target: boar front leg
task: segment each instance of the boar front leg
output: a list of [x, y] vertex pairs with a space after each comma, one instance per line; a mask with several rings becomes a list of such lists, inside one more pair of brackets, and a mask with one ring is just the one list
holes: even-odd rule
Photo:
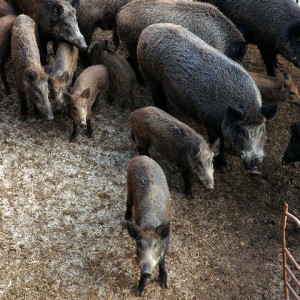
[[167, 273], [165, 269], [165, 255], [162, 260], [159, 263], [159, 277], [160, 285], [164, 288], [168, 288], [167, 281]]
[[87, 136], [90, 138], [94, 137], [93, 136], [93, 131], [91, 121], [89, 118], [87, 121]]
[[191, 186], [192, 173], [190, 169], [186, 168], [182, 167], [184, 168], [181, 168], [181, 172], [184, 183], [184, 192], [187, 197], [191, 199], [193, 199], [193, 194]]
[[70, 137], [70, 142], [75, 142], [76, 140], [78, 129], [78, 127], [74, 121], [73, 123], [73, 129], [72, 133]]
[[257, 45], [267, 69], [267, 75], [271, 76], [275, 76], [276, 57], [276, 54], [274, 50], [268, 46], [259, 44], [260, 45]]
[[20, 99], [21, 113], [21, 117], [24, 122], [27, 119], [28, 115], [27, 105], [27, 101], [25, 93], [22, 91], [19, 92]]
[[5, 89], [5, 93], [6, 95], [10, 95], [11, 93], [11, 89], [8, 83], [6, 76], [5, 67], [4, 63], [3, 62], [0, 66], [1, 74], [1, 79], [4, 85]]

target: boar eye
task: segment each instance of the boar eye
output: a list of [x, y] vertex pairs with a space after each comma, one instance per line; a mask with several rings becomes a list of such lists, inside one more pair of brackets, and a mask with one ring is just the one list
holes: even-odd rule
[[77, 109], [74, 105], [73, 107], [73, 110], [76, 111], [77, 111]]

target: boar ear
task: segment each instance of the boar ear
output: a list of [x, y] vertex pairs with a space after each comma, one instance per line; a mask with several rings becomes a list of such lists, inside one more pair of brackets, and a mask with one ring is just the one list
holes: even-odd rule
[[80, 5], [80, 0], [73, 0], [71, 3], [71, 4], [77, 11], [79, 9]]
[[63, 95], [64, 99], [68, 105], [71, 103], [72, 99], [72, 95], [70, 93], [66, 92], [64, 92]]
[[290, 74], [286, 72], [284, 74], [284, 79], [289, 80], [291, 80], [292, 79]]
[[155, 230], [162, 240], [163, 239], [164, 239], [169, 236], [170, 232], [170, 222], [165, 222], [163, 223], [157, 227], [156, 226]]
[[262, 116], [266, 118], [268, 120], [270, 120], [275, 117], [275, 116], [277, 112], [278, 106], [278, 102], [274, 102], [276, 103], [273, 103], [269, 105], [263, 105], [261, 108], [261, 112]]
[[127, 221], [127, 226], [128, 232], [131, 237], [136, 240], [138, 237], [140, 233], [140, 228], [135, 224], [133, 222]]
[[293, 137], [300, 137], [300, 123], [292, 123], [290, 126], [290, 127], [292, 134]]
[[221, 142], [221, 138], [218, 138], [211, 146], [211, 151], [213, 152], [214, 156], [217, 156], [219, 153]]
[[51, 17], [53, 21], [58, 21], [61, 16], [64, 12], [64, 10], [63, 6], [57, 3], [56, 3], [52, 5], [51, 13]]
[[31, 82], [34, 82], [35, 81], [37, 77], [37, 73], [35, 71], [31, 70], [27, 70], [25, 71], [23, 76], [24, 80]]
[[65, 81], [63, 82], [68, 82], [69, 80], [69, 74], [66, 70], [61, 76], [61, 78], [60, 76], [61, 80]]
[[82, 93], [81, 96], [81, 97], [86, 98], [88, 99], [90, 96], [90, 88], [85, 89]]
[[245, 115], [245, 112], [243, 108], [238, 108], [231, 106], [229, 106], [226, 113], [226, 118], [227, 118], [232, 121], [234, 121], [236, 122], [241, 120], [244, 119]]

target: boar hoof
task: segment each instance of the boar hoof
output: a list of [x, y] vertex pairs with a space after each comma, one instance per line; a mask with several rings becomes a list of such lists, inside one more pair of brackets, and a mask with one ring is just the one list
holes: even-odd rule
[[188, 199], [194, 199], [194, 196], [191, 189], [187, 189], [189, 190], [185, 190], [185, 194]]
[[167, 279], [167, 274], [166, 272], [162, 272], [161, 274], [160, 272], [160, 276], [159, 281], [162, 288], [168, 288]]
[[72, 135], [71, 134], [69, 141], [69, 142], [74, 143], [72, 142], [76, 142], [76, 137], [75, 137]]
[[23, 114], [22, 116], [21, 114], [21, 120], [23, 121], [27, 121], [28, 117], [28, 115], [27, 114]]
[[11, 89], [7, 90], [5, 90], [5, 95], [9, 96], [10, 95], [12, 94]]

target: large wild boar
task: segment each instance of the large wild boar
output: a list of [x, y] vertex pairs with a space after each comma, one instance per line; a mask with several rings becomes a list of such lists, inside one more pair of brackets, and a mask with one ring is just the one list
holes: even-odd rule
[[72, 83], [74, 73], [77, 66], [78, 56], [78, 51], [77, 47], [65, 42], [61, 42], [58, 46], [54, 59], [50, 66], [48, 66], [47, 71], [49, 75], [49, 83], [52, 94], [55, 104], [55, 109], [58, 110], [62, 109], [65, 105], [63, 94], [64, 92], [68, 91]]
[[11, 32], [13, 24], [15, 20], [16, 16], [12, 15], [6, 15], [8, 16], [1, 17], [0, 20], [0, 67], [1, 79], [4, 85], [5, 89], [5, 92], [8, 96], [11, 92], [11, 90], [8, 82], [6, 76], [5, 68], [5, 64], [7, 60], [10, 53], [11, 43]]
[[66, 92], [64, 94], [65, 101], [68, 103], [70, 115], [73, 121], [73, 129], [72, 133], [70, 137], [70, 142], [75, 141], [77, 136], [78, 126], [82, 128], [87, 128], [87, 135], [90, 139], [93, 133], [91, 121], [92, 107], [98, 95], [107, 92], [109, 83], [108, 75], [106, 67], [103, 65], [94, 65], [84, 70], [79, 76], [70, 90], [70, 93]]
[[125, 107], [129, 102], [131, 106], [131, 110], [135, 108], [134, 93], [137, 83], [135, 73], [126, 60], [120, 55], [115, 52], [108, 49], [108, 40], [104, 40], [94, 44], [92, 48], [89, 53], [93, 64], [104, 64], [106, 67], [108, 72], [110, 84], [109, 93], [109, 98], [110, 102], [113, 102], [121, 100], [122, 104], [122, 107]]
[[116, 46], [118, 45], [117, 35], [125, 45], [129, 53], [129, 61], [136, 73], [138, 70], [136, 54], [136, 49], [139, 37], [143, 29], [152, 24], [157, 23], [171, 23], [183, 26], [212, 46], [218, 49], [226, 55], [241, 64], [246, 51], [246, 45], [244, 37], [230, 20], [226, 17], [215, 7], [209, 4], [203, 3], [185, 1], [165, 0], [136, 0], [127, 4], [121, 8], [117, 15], [116, 28], [114, 32], [114, 38]]
[[11, 46], [12, 64], [13, 62], [15, 80], [20, 98], [21, 106], [21, 115], [23, 119], [27, 119], [27, 102], [26, 97], [28, 97], [39, 111], [49, 120], [53, 119], [52, 109], [48, 97], [48, 77], [41, 64], [38, 46], [36, 40], [37, 32], [36, 23], [28, 16], [21, 14], [15, 20], [12, 29]]
[[[165, 258], [167, 253], [170, 237], [171, 201], [167, 181], [163, 171], [155, 161], [146, 156], [139, 156], [131, 160], [129, 164], [127, 176], [127, 207], [125, 215], [127, 222], [128, 232], [130, 236], [136, 240], [137, 252], [137, 259], [141, 272], [139, 284], [139, 293], [142, 294], [145, 288], [148, 279], [152, 274], [156, 265], [159, 264], [159, 278], [161, 286], [167, 288], [167, 273], [165, 269]], [[134, 210], [134, 217], [135, 223], [132, 222], [132, 210]]]
[[234, 1], [230, 0], [205, 0], [202, 2], [208, 2], [215, 5], [242, 30], [246, 39], [250, 42], [256, 44], [260, 51], [267, 68], [267, 74], [274, 77], [276, 62], [276, 55], [281, 54], [284, 58], [293, 63], [300, 68], [300, 7], [292, 0], [285, 0], [281, 1], [275, 0], [238, 0]]
[[215, 161], [216, 165], [226, 169], [223, 140], [227, 140], [244, 163], [245, 168], [252, 173], [260, 173], [264, 154], [263, 148], [266, 140], [265, 127], [265, 120], [273, 117], [277, 110], [277, 103], [270, 106], [262, 106], [260, 93], [253, 80], [250, 76], [241, 66], [230, 59], [218, 50], [212, 47], [183, 27], [172, 24], [155, 24], [147, 27], [141, 34], [137, 49], [137, 53], [141, 71], [150, 88], [155, 106], [166, 109], [168, 103], [183, 113], [203, 123], [208, 131], [210, 144], [221, 138], [220, 152]]
[[296, 162], [300, 162], [300, 123], [294, 123], [290, 125], [291, 133], [289, 144], [284, 154], [283, 158], [283, 162], [288, 164], [289, 163]]
[[63, 0], [30, 0], [30, 5], [28, 0], [14, 0], [15, 5], [19, 12], [30, 16], [37, 24], [40, 36], [43, 53], [46, 53], [47, 41], [51, 40], [60, 41], [65, 41], [73, 44], [81, 50], [85, 50], [87, 46], [83, 36], [80, 32], [78, 26], [75, 7], [77, 7], [79, 2], [78, 0], [74, 0], [70, 2]]
[[184, 189], [187, 196], [192, 197], [191, 180], [193, 173], [197, 175], [199, 179], [207, 189], [214, 189], [213, 164], [213, 157], [218, 154], [219, 148], [219, 140], [217, 140], [211, 149], [202, 136], [198, 134], [190, 127], [158, 108], [150, 106], [136, 110], [131, 114], [130, 122], [133, 138], [137, 145], [137, 149], [141, 155], [149, 155], [148, 149], [153, 146], [161, 155], [172, 163], [176, 164], [181, 172], [185, 185]]
[[117, 13], [120, 8], [131, 0], [81, 0], [80, 8], [77, 12], [77, 16], [78, 22], [80, 29], [83, 34], [88, 45], [89, 45], [92, 39], [93, 34], [96, 28], [99, 27], [103, 30], [112, 30], [114, 26]]
[[251, 72], [249, 72], [250, 76], [252, 77], [260, 91], [262, 97], [263, 103], [271, 103], [277, 101], [281, 102], [288, 101], [300, 105], [300, 98], [297, 87], [288, 73], [284, 73], [284, 78], [279, 78], [262, 74]]

